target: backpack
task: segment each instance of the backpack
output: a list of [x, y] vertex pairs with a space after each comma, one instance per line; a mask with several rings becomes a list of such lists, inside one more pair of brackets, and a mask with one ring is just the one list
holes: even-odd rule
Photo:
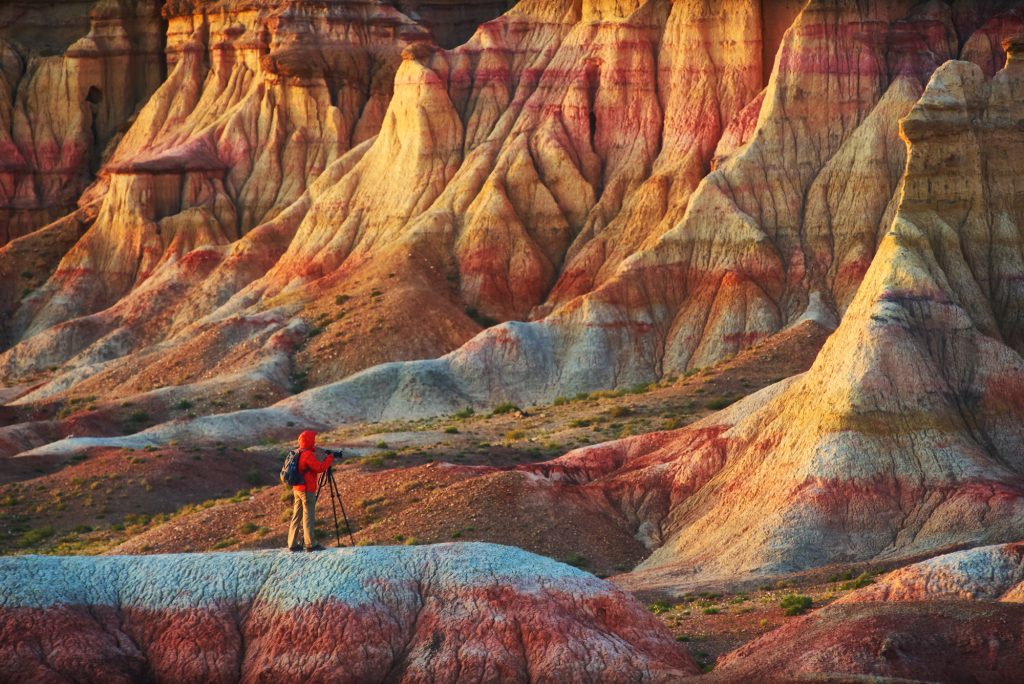
[[299, 459], [301, 451], [297, 449], [293, 449], [286, 454], [280, 474], [280, 478], [283, 485], [294, 486], [304, 484], [304, 478], [299, 468]]

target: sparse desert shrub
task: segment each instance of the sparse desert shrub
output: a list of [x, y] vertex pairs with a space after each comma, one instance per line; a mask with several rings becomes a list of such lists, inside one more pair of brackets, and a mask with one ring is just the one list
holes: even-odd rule
[[31, 529], [21, 535], [18, 540], [18, 545], [23, 548], [33, 546], [53, 535], [54, 531], [52, 527], [46, 526]]
[[453, 426], [449, 426], [443, 431], [447, 434], [459, 434], [459, 430], [457, 427]]
[[727, 407], [734, 403], [737, 399], [730, 397], [717, 398], [706, 403], [706, 407], [711, 410], [719, 410]]
[[183, 399], [175, 404], [175, 408], [179, 410], [187, 410], [192, 409], [193, 405], [189, 400]]
[[780, 600], [780, 606], [783, 610], [785, 615], [790, 616], [801, 615], [811, 608], [813, 602], [810, 596], [793, 594], [789, 594]]
[[334, 303], [338, 306], [342, 306], [351, 300], [351, 296], [346, 294], [342, 294], [335, 296]]
[[237, 540], [233, 538], [230, 538], [219, 541], [213, 545], [212, 549], [220, 549], [228, 547], [237, 544]]
[[244, 522], [239, 527], [239, 532], [243, 534], [250, 534], [258, 530], [258, 526], [251, 522]]
[[526, 434], [523, 430], [514, 430], [506, 432], [505, 437], [506, 441], [515, 441], [520, 440], [525, 438]]
[[659, 600], [649, 604], [648, 608], [653, 614], [658, 615], [662, 614], [671, 610], [671, 605], [667, 601], [663, 600]]
[[874, 581], [870, 574], [864, 572], [855, 578], [845, 582], [839, 587], [843, 590], [853, 590], [865, 587], [873, 583]]
[[564, 562], [569, 565], [579, 568], [585, 567], [588, 563], [588, 559], [578, 552], [574, 552], [567, 557]]
[[510, 402], [505, 402], [496, 406], [492, 411], [492, 416], [496, 416], [515, 412], [520, 410], [518, 406]]
[[631, 407], [627, 406], [615, 406], [607, 412], [611, 417], [618, 418], [629, 416], [634, 414], [635, 410]]
[[702, 610], [703, 614], [710, 615], [720, 614], [720, 609], [715, 607], [706, 607]]
[[567, 404], [570, 400], [564, 396], [559, 396], [554, 399], [553, 404], [555, 406], [559, 406]]
[[246, 471], [244, 478], [246, 482], [253, 486], [257, 486], [262, 483], [263, 475], [262, 471], [258, 468], [254, 467]]
[[453, 417], [460, 420], [464, 420], [471, 417], [476, 413], [472, 407], [467, 407], [453, 414]]
[[370, 454], [361, 458], [359, 462], [363, 465], [375, 467], [383, 465], [384, 461], [383, 452], [378, 452], [376, 453]]
[[140, 423], [148, 421], [151, 418], [147, 411], [140, 409], [136, 409], [129, 414], [129, 420], [135, 423]]
[[376, 449], [388, 449], [388, 443], [384, 441], [380, 441], [375, 444]]

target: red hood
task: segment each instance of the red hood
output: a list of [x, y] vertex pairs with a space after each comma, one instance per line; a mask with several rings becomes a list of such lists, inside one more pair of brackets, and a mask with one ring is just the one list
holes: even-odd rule
[[315, 447], [316, 432], [308, 430], [302, 432], [299, 436], [299, 447], [303, 449], [311, 449]]

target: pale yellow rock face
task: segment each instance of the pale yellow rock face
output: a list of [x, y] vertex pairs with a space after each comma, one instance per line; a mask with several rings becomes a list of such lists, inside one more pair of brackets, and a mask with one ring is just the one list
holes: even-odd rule
[[126, 121], [156, 88], [162, 79], [162, 39], [158, 4], [151, 0], [139, 0], [125, 3], [73, 3], [66, 5], [35, 3], [12, 3], [0, 21], [0, 246], [70, 211], [99, 167], [109, 144], [122, 132]]
[[[52, 225], [0, 255], [0, 274], [19, 275], [47, 234], [75, 246], [41, 251], [23, 287], [9, 286], [0, 294], [6, 340], [0, 370], [4, 384], [34, 386], [25, 404], [82, 391], [127, 394], [173, 385], [190, 397], [202, 381], [230, 383], [249, 372], [281, 396], [311, 385], [331, 385], [328, 394], [355, 392], [342, 410], [318, 405], [321, 395], [299, 397], [295, 403], [328, 422], [393, 413], [437, 414], [462, 404], [535, 403], [578, 392], [640, 383], [714, 363], [807, 318], [832, 327], [847, 313], [899, 205], [901, 174], [908, 158], [899, 127], [941, 62], [962, 56], [977, 60], [983, 72], [1006, 53], [996, 45], [1017, 17], [1001, 6], [900, 0], [848, 2], [762, 2], [524, 0], [453, 49], [441, 50], [414, 16], [427, 6], [366, 0], [331, 0], [314, 6], [244, 2], [167, 3], [166, 76], [121, 135], [107, 99], [95, 102], [97, 126], [112, 136], [95, 181], [78, 199], [77, 218]], [[397, 373], [412, 380], [369, 398], [342, 380], [382, 362], [437, 358], [436, 363], [373, 370], [371, 378]], [[64, 62], [106, 40], [117, 45], [117, 23], [105, 4], [88, 40], [69, 39]], [[211, 340], [212, 372], [191, 363], [197, 339]], [[3, 52], [4, 74], [25, 71], [21, 55]], [[47, 140], [57, 126], [40, 113], [38, 140]], [[55, 118], [79, 120], [55, 107]], [[63, 71], [45, 76], [59, 86]]]
[[[1024, 495], [1017, 484], [1024, 469], [1024, 373], [1022, 321], [1024, 220], [1019, 165], [1024, 156], [1024, 134], [1017, 123], [1024, 114], [1024, 64], [1012, 53], [1007, 65], [989, 81], [976, 64], [950, 61], [939, 69], [900, 127], [910, 152], [895, 216], [845, 317], [809, 372], [767, 392], [765, 400], [743, 402], [723, 416], [724, 465], [709, 483], [671, 509], [662, 525], [668, 539], [643, 566], [635, 579], [637, 586], [662, 586], [697, 568], [706, 576], [787, 571], [837, 562], [905, 557], [955, 544], [1016, 540], [1024, 523]], [[680, 455], [680, 462], [703, 458], [700, 450]]]

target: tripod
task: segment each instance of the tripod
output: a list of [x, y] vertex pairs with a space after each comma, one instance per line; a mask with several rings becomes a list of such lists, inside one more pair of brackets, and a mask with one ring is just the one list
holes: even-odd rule
[[333, 468], [329, 468], [319, 476], [319, 481], [318, 486], [320, 490], [326, 489], [331, 500], [335, 527], [337, 545], [341, 547], [340, 536], [340, 531], [338, 515], [338, 508], [340, 508], [346, 527], [351, 546], [355, 546], [354, 538], [348, 518], [344, 508], [340, 492], [333, 474]]

